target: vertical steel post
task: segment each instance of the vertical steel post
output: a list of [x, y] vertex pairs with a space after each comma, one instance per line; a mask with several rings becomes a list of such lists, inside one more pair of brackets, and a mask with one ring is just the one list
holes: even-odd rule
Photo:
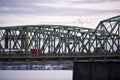
[[8, 32], [9, 34], [9, 29], [5, 29], [5, 35], [6, 33], [5, 38], [5, 47], [7, 50], [8, 46], [8, 42], [9, 38], [8, 40], [9, 37]]
[[120, 49], [120, 19], [118, 22], [118, 52]]
[[9, 35], [10, 33], [10, 38], [9, 49], [9, 54], [11, 54], [12, 42], [12, 33], [11, 35], [12, 29], [10, 27]]
[[28, 54], [28, 27], [29, 26], [25, 27], [25, 54]]

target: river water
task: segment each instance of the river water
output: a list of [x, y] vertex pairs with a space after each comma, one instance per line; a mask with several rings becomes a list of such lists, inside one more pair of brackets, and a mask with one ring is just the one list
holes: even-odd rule
[[0, 80], [72, 80], [73, 71], [71, 70], [0, 70]]

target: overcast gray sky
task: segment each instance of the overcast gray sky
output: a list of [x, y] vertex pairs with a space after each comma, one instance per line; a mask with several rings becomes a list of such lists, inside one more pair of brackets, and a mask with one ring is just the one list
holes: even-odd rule
[[74, 25], [88, 27], [95, 28], [99, 21], [104, 19], [107, 18], [114, 16], [120, 15], [120, 0], [0, 0], [0, 26], [6, 26], [17, 25], [21, 25], [44, 24], [53, 24], [70, 25]]

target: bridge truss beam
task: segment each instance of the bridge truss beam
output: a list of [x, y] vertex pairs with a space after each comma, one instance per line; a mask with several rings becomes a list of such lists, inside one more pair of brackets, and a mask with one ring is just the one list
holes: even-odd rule
[[96, 29], [85, 28], [73, 26], [54, 25], [36, 25], [18, 26], [4, 27], [0, 27], [0, 53], [3, 54], [31, 54], [31, 49], [36, 49], [43, 54], [49, 54], [54, 55], [61, 54], [98, 54], [99, 52], [101, 53], [108, 54], [106, 53], [113, 54], [120, 53], [120, 16], [116, 16], [116, 17], [111, 18], [101, 21], [98, 25]]

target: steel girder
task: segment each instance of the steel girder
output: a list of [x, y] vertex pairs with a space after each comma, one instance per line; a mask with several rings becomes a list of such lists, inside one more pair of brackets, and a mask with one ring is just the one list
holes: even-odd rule
[[7, 50], [9, 51], [9, 53], [14, 51], [18, 51], [27, 53], [30, 52], [31, 49], [35, 48], [41, 51], [43, 52], [41, 53], [56, 53], [54, 54], [63, 53], [68, 53], [83, 52], [87, 52], [88, 50], [84, 42], [84, 41], [86, 42], [88, 40], [89, 36], [88, 32], [93, 30], [91, 29], [76, 27], [63, 26], [59, 25], [40, 25], [36, 26], [26, 26], [8, 27], [0, 28], [0, 46], [1, 52]]
[[100, 47], [100, 48], [104, 49], [104, 53], [112, 53], [119, 52], [120, 50], [120, 16], [117, 16], [115, 17], [101, 21], [98, 25], [96, 29], [83, 28], [81, 27], [72, 26], [54, 25], [34, 25], [20, 26], [4, 27], [0, 27], [0, 53], [12, 54], [15, 53], [19, 54], [20, 53], [24, 53], [28, 54], [31, 53], [31, 49], [32, 49], [36, 48], [39, 51], [45, 54], [72, 54], [87, 53], [91, 54], [92, 53], [96, 53], [95, 50]]
[[104, 49], [105, 51], [106, 49], [106, 53], [108, 51], [112, 53], [120, 53], [120, 16], [116, 16], [102, 21], [100, 22], [96, 29], [97, 32], [98, 30], [101, 31], [101, 34], [97, 35], [97, 37], [101, 39], [102, 37], [103, 41], [102, 39], [99, 44], [98, 42], [98, 45], [101, 43], [101, 45]]

